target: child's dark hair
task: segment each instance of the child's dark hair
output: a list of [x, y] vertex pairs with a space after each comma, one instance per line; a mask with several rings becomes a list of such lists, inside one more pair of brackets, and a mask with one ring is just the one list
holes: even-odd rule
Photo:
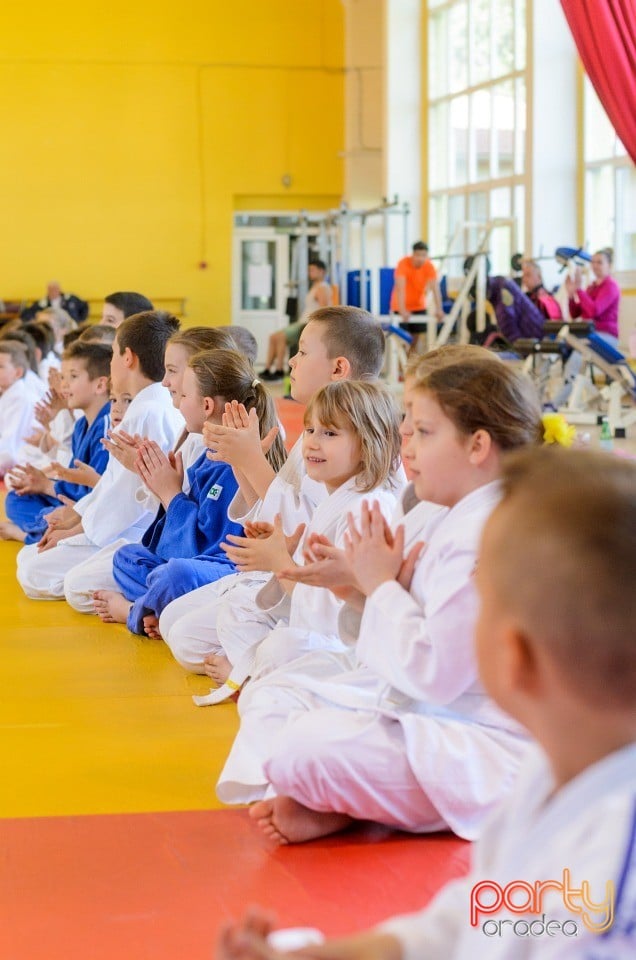
[[481, 429], [488, 433], [501, 451], [513, 450], [531, 443], [542, 443], [544, 430], [541, 418], [541, 408], [535, 388], [529, 378], [512, 370], [509, 366], [494, 358], [489, 363], [486, 359], [470, 360], [437, 367], [415, 377], [414, 389], [430, 393], [461, 434], [470, 435]]
[[[254, 408], [258, 417], [261, 439], [278, 423], [275, 405], [273, 399], [262, 383], [255, 376], [250, 362], [235, 350], [222, 350], [216, 349], [200, 352], [191, 357], [188, 364], [194, 372], [202, 396], [214, 398], [220, 397], [227, 402], [235, 400], [244, 405], [248, 412]], [[279, 471], [286, 459], [286, 452], [279, 433], [268, 451], [267, 459], [275, 471]]]
[[493, 547], [497, 560], [489, 574], [505, 609], [511, 612], [525, 635], [538, 644], [558, 667], [565, 687], [576, 691], [587, 703], [603, 707], [633, 709], [636, 699], [636, 646], [633, 641], [636, 612], [636, 462], [600, 452], [547, 446], [520, 451], [503, 460], [503, 498], [490, 523]]
[[164, 358], [166, 342], [179, 330], [180, 322], [177, 318], [165, 311], [150, 311], [136, 314], [124, 320], [117, 330], [112, 350], [118, 350], [121, 356], [128, 347], [138, 360], [142, 374], [153, 382], [160, 382], [165, 375]]
[[49, 353], [54, 353], [55, 343], [55, 335], [52, 327], [47, 321], [31, 321], [23, 325], [22, 330], [31, 336], [40, 352], [42, 359], [48, 356]]
[[236, 344], [236, 348], [240, 354], [241, 352], [253, 365], [257, 360], [258, 347], [256, 339], [252, 332], [243, 326], [237, 325], [224, 325], [218, 329], [227, 330]]
[[380, 323], [367, 311], [357, 307], [341, 306], [332, 306], [319, 309], [310, 315], [308, 322], [319, 327], [329, 360], [342, 356], [349, 361], [351, 368], [351, 380], [364, 380], [375, 379], [381, 371], [384, 359], [385, 341]]
[[[112, 345], [117, 332], [113, 326], [104, 324], [87, 324], [80, 332], [80, 339], [84, 342], [94, 342], [108, 345]], [[64, 343], [66, 347], [66, 337]]]
[[101, 377], [110, 377], [110, 364], [112, 357], [112, 349], [109, 345], [96, 342], [85, 341], [80, 339], [76, 341], [64, 350], [62, 359], [66, 361], [80, 359], [85, 361], [85, 366], [91, 381]]
[[397, 406], [389, 391], [381, 383], [343, 380], [333, 382], [320, 389], [310, 400], [304, 415], [304, 423], [307, 428], [315, 417], [323, 426], [350, 430], [357, 436], [361, 447], [361, 468], [356, 477], [356, 488], [362, 492], [369, 492], [387, 483], [395, 485], [394, 476], [399, 467], [401, 442], [399, 431], [401, 417]]
[[36, 354], [35, 350], [36, 346], [34, 339], [30, 334], [22, 329], [0, 332], [0, 339], [7, 339], [22, 344], [26, 358], [26, 368], [37, 374], [38, 370]]
[[28, 358], [26, 350], [22, 342], [6, 338], [0, 338], [0, 353], [10, 356], [12, 364], [16, 367], [21, 367], [23, 370], [23, 376], [29, 368]]
[[171, 336], [168, 343], [174, 345], [182, 345], [192, 354], [207, 350], [219, 349], [228, 350], [236, 350], [236, 343], [227, 328], [215, 327], [196, 326], [179, 331]]
[[105, 302], [110, 304], [123, 312], [125, 319], [139, 313], [153, 311], [154, 309], [153, 303], [146, 297], [136, 292], [124, 291], [126, 292], [115, 292], [105, 297]]

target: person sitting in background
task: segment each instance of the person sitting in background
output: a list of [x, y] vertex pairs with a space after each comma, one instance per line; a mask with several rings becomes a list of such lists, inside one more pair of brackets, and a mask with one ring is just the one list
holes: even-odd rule
[[572, 318], [580, 317], [594, 321], [595, 331], [613, 346], [618, 347], [618, 316], [621, 293], [619, 285], [612, 276], [613, 252], [611, 248], [603, 248], [592, 255], [591, 266], [595, 280], [583, 291], [581, 269], [577, 267], [573, 277], [568, 277], [565, 282], [569, 300], [570, 314]]
[[63, 293], [59, 281], [50, 281], [47, 286], [47, 292], [46, 296], [34, 302], [21, 312], [21, 319], [25, 322], [33, 320], [40, 311], [47, 310], [51, 307], [64, 310], [75, 322], [80, 323], [87, 318], [89, 310], [88, 302], [81, 299], [75, 295]]
[[[576, 268], [574, 275], [566, 279], [566, 288], [569, 298], [569, 308], [571, 317], [593, 320], [596, 334], [613, 347], [618, 349], [618, 317], [621, 291], [616, 281], [611, 275], [613, 259], [613, 252], [611, 248], [605, 248], [592, 255], [591, 266], [595, 279], [584, 291], [582, 287], [582, 274], [580, 268]], [[554, 405], [557, 409], [567, 403], [575, 380], [581, 370], [583, 363], [583, 356], [578, 351], [573, 350], [564, 366], [564, 382], [554, 400]]]
[[282, 380], [285, 375], [284, 366], [288, 350], [292, 350], [309, 318], [317, 309], [329, 306], [332, 301], [332, 293], [330, 285], [325, 280], [327, 265], [319, 259], [314, 259], [309, 264], [308, 271], [310, 286], [300, 318], [283, 329], [271, 334], [269, 338], [268, 349], [265, 367], [258, 375], [262, 380], [271, 381]]
[[562, 318], [561, 307], [553, 295], [544, 286], [541, 269], [536, 261], [532, 259], [523, 259], [522, 264], [521, 283], [523, 292], [542, 314], [546, 320], [558, 320]]

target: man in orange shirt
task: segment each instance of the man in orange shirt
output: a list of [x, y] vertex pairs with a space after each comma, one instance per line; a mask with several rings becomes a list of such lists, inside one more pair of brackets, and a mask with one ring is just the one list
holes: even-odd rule
[[439, 320], [443, 319], [442, 305], [436, 270], [428, 256], [428, 245], [421, 241], [413, 244], [411, 255], [403, 258], [399, 261], [394, 274], [395, 281], [390, 304], [391, 311], [401, 314], [402, 322], [408, 322], [413, 314], [422, 314], [426, 312], [426, 294], [430, 288], [435, 304], [435, 314]]

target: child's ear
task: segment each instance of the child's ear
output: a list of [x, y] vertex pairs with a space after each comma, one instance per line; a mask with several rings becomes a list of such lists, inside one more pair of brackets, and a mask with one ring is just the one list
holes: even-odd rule
[[206, 419], [213, 415], [217, 406], [222, 407], [222, 405], [220, 401], [215, 402], [214, 398], [208, 397], [204, 397], [203, 400], [204, 406], [204, 410]]
[[470, 462], [474, 465], [480, 466], [487, 458], [491, 451], [493, 442], [490, 434], [485, 429], [479, 429], [470, 437]]
[[345, 357], [341, 356], [336, 358], [332, 361], [333, 366], [332, 373], [332, 380], [343, 380], [351, 378], [352, 369], [349, 360]]
[[96, 395], [110, 395], [110, 380], [108, 376], [99, 376], [96, 381], [96, 390], [95, 388]]
[[541, 688], [541, 680], [540, 659], [537, 655], [536, 646], [531, 637], [519, 626], [510, 624], [505, 631], [500, 653], [502, 659], [501, 666], [507, 688], [513, 699], [522, 696], [535, 698]]
[[136, 356], [129, 347], [126, 347], [123, 353], [124, 362], [127, 367], [132, 368], [137, 360]]

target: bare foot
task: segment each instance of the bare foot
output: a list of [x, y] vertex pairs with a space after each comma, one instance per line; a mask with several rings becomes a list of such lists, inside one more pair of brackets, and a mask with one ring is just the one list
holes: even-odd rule
[[318, 812], [306, 807], [289, 797], [275, 797], [254, 803], [249, 809], [250, 816], [269, 839], [281, 845], [305, 842], [343, 830], [352, 822], [352, 818], [345, 814]]
[[155, 614], [144, 616], [143, 621], [144, 631], [149, 638], [156, 639], [163, 639], [158, 627], [159, 621]]
[[104, 590], [98, 590], [93, 593], [93, 603], [95, 612], [104, 623], [126, 623], [127, 619], [132, 603], [125, 598], [122, 594], [114, 591]]
[[206, 674], [212, 679], [221, 685], [229, 678], [231, 672], [232, 666], [228, 658], [223, 655], [208, 654], [204, 659], [204, 669]]
[[25, 542], [26, 534], [18, 525], [10, 521], [0, 521], [0, 540]]

